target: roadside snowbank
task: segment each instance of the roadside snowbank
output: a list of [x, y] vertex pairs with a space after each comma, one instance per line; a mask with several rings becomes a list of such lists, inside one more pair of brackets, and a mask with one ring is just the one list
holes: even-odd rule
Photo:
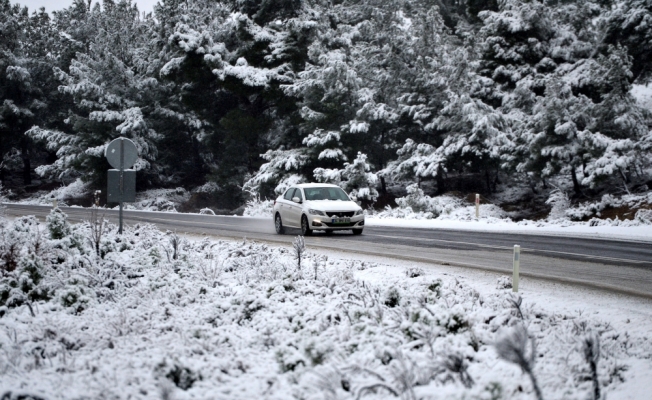
[[35, 193], [28, 199], [22, 200], [20, 204], [39, 205], [51, 205], [55, 199], [59, 205], [67, 205], [71, 199], [77, 199], [86, 196], [90, 193], [90, 186], [78, 178], [69, 184], [65, 185], [51, 191], [40, 191]]
[[572, 237], [572, 236], [593, 238], [652, 241], [652, 225], [626, 226], [618, 226], [606, 225], [592, 226], [588, 223], [572, 223], [568, 221], [538, 222], [540, 221], [515, 222], [493, 218], [481, 218], [477, 220], [443, 220], [437, 219], [409, 220], [397, 218], [376, 218], [368, 215], [365, 222], [367, 226], [382, 226], [433, 229], [446, 229], [488, 232], [516, 233], [538, 235], [552, 235]]

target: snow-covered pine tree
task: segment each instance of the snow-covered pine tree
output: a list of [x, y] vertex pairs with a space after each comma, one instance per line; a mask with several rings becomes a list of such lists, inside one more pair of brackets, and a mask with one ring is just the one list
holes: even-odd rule
[[421, 179], [436, 178], [438, 183], [438, 192], [444, 192], [443, 176], [445, 172], [446, 157], [435, 147], [426, 143], [417, 143], [408, 138], [402, 148], [397, 151], [398, 158], [388, 164], [389, 165], [378, 173], [381, 175], [386, 176], [395, 181], [415, 181], [420, 184]]
[[[424, 135], [424, 126], [432, 122], [435, 112], [443, 106], [445, 95], [441, 92], [443, 77], [449, 73], [443, 65], [450, 66], [443, 38], [445, 27], [436, 9], [429, 9], [426, 3], [417, 2], [409, 8], [392, 0], [371, 2], [368, 8], [360, 8], [353, 4], [343, 3], [323, 10], [316, 29], [319, 33], [310, 47], [308, 63], [292, 84], [282, 86], [287, 94], [300, 100], [302, 122], [300, 132], [308, 161], [307, 169], [313, 171], [322, 180], [336, 181], [341, 162], [355, 158], [358, 151], [365, 153], [374, 165], [385, 167], [405, 139], [412, 137], [427, 138], [428, 132]], [[437, 129], [430, 125], [425, 128], [431, 132]], [[419, 48], [414, 51], [403, 51], [412, 48]]]
[[350, 194], [352, 198], [358, 201], [362, 201], [368, 204], [373, 204], [377, 199], [379, 194], [377, 190], [378, 178], [377, 174], [371, 172], [372, 166], [368, 163], [366, 154], [358, 153], [357, 157], [351, 163], [345, 162], [342, 169], [332, 168], [323, 168], [319, 167], [314, 170], [313, 174], [316, 181], [326, 183], [337, 184]]
[[[357, 156], [352, 162], [344, 164], [344, 168], [340, 172], [341, 182], [338, 184], [353, 197], [359, 201], [363, 201], [368, 204], [376, 201], [379, 195], [377, 190], [378, 178], [376, 174], [371, 171], [373, 166], [368, 163], [366, 154], [358, 152]], [[316, 169], [315, 174], [318, 174]]]
[[616, 3], [604, 17], [604, 47], [610, 46], [625, 46], [628, 53], [632, 58], [631, 75], [631, 81], [648, 82], [652, 77], [652, 2], [648, 0], [624, 0]]
[[42, 9], [29, 15], [27, 8], [22, 8], [18, 5], [10, 6], [9, 1], [1, 0], [0, 5], [0, 30], [2, 38], [0, 45], [0, 165], [0, 178], [5, 179], [10, 171], [22, 177], [23, 185], [31, 185], [34, 153], [38, 153], [39, 149], [34, 147], [32, 140], [23, 134], [34, 124], [49, 123], [59, 117], [56, 112], [61, 109], [61, 96], [52, 93], [58, 84], [52, 73], [52, 66], [57, 65], [60, 59], [60, 51], [56, 31], [48, 15]]
[[449, 102], [441, 112], [436, 121], [439, 129], [448, 133], [443, 142], [437, 150], [440, 158], [446, 160], [448, 170], [463, 174], [473, 173], [479, 176], [479, 181], [484, 183], [486, 192], [490, 193], [495, 191], [498, 170], [505, 154], [509, 155], [513, 145], [511, 137], [511, 127], [513, 123], [509, 115], [504, 115], [500, 109], [496, 109], [478, 99], [465, 95], [457, 97], [451, 96]]
[[215, 2], [204, 0], [195, 0], [188, 2], [179, 2], [176, 9], [170, 9], [168, 20], [178, 19], [170, 35], [170, 61], [161, 69], [161, 74], [179, 87], [179, 95], [186, 110], [194, 112], [198, 118], [207, 124], [197, 139], [204, 152], [208, 177], [224, 189], [224, 199], [234, 207], [241, 203], [242, 197], [238, 189], [261, 165], [260, 155], [271, 147], [277, 148], [283, 137], [291, 135], [294, 129], [289, 119], [297, 111], [293, 102], [279, 89], [279, 85], [291, 83], [295, 62], [300, 62], [303, 44], [298, 41], [307, 25], [302, 20], [295, 18], [297, 4], [292, 2], [272, 3]]
[[288, 150], [280, 149], [278, 150], [269, 150], [260, 156], [267, 161], [262, 165], [256, 173], [245, 182], [243, 189], [251, 193], [261, 194], [268, 196], [279, 195], [292, 185], [306, 181], [302, 174], [308, 158], [303, 149], [290, 149]]
[[543, 179], [562, 173], [568, 174], [572, 180], [576, 194], [581, 194], [581, 180], [578, 176], [582, 167], [589, 155], [589, 149], [584, 146], [586, 142], [582, 139], [591, 134], [588, 129], [591, 124], [593, 103], [584, 95], [574, 96], [571, 85], [558, 79], [551, 78], [547, 83], [545, 95], [535, 106], [529, 130], [519, 138], [525, 141], [525, 150], [530, 149], [529, 156], [517, 166], [517, 171], [533, 173]]
[[647, 177], [644, 171], [651, 165], [651, 160], [645, 156], [643, 142], [649, 131], [648, 123], [649, 111], [643, 110], [636, 102], [631, 93], [631, 81], [633, 77], [631, 60], [623, 47], [608, 47], [606, 55], [599, 55], [592, 66], [593, 86], [599, 90], [600, 100], [594, 105], [593, 114], [594, 118], [590, 127], [594, 135], [588, 135], [585, 139], [587, 146], [591, 148], [592, 158], [586, 166], [582, 183], [593, 187], [602, 180], [615, 176], [623, 189], [629, 193], [628, 185], [634, 181], [646, 181]]
[[[104, 156], [104, 149], [111, 140], [122, 135], [134, 141], [141, 156], [133, 167], [141, 172], [140, 179], [152, 171], [152, 163], [157, 157], [156, 141], [159, 135], [148, 126], [147, 115], [155, 101], [157, 82], [143, 73], [139, 73], [135, 65], [137, 58], [135, 52], [142, 44], [143, 35], [139, 35], [144, 25], [135, 6], [128, 0], [122, 0], [116, 3], [111, 0], [105, 0], [101, 7], [97, 5], [83, 16], [87, 18], [82, 21], [69, 21], [73, 27], [79, 23], [86, 24], [86, 29], [96, 32], [84, 53], [79, 52], [71, 61], [67, 71], [55, 67], [56, 73], [61, 81], [60, 92], [71, 97], [75, 107], [66, 120], [68, 128], [57, 130], [36, 126], [26, 133], [31, 137], [45, 141], [49, 149], [57, 154], [57, 161], [50, 165], [39, 167], [36, 171], [43, 175], [54, 175], [60, 178], [80, 176], [96, 184], [105, 182], [107, 165]], [[82, 3], [72, 7], [85, 7]]]
[[[33, 114], [25, 100], [26, 95], [25, 91], [29, 90], [31, 82], [31, 76], [28, 70], [23, 66], [24, 62], [21, 58], [21, 47], [24, 40], [23, 33], [28, 20], [27, 9], [16, 5], [12, 6], [8, 0], [1, 0], [0, 5], [0, 22], [2, 37], [0, 45], [0, 172], [4, 180], [9, 169], [15, 165], [20, 168], [17, 162], [20, 152], [19, 147], [25, 152], [25, 141], [20, 139], [22, 133], [26, 129], [33, 118]], [[27, 179], [23, 179], [25, 184], [30, 184], [28, 168]]]

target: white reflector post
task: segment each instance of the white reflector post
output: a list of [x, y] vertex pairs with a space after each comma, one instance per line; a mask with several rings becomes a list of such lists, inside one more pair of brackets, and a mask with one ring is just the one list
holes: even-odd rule
[[479, 219], [479, 210], [480, 200], [480, 196], [481, 195], [477, 194], [475, 196], [475, 218], [478, 219]]
[[513, 281], [512, 279], [513, 292], [518, 292], [519, 280], [520, 255], [520, 246], [518, 245], [514, 245], [513, 268]]

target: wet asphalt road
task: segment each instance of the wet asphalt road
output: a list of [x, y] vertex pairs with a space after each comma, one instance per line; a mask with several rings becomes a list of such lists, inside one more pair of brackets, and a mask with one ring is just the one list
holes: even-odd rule
[[[646, 242], [491, 232], [478, 232], [450, 230], [367, 226], [361, 236], [354, 236], [347, 231], [328, 236], [316, 232], [314, 236], [306, 238], [306, 245], [311, 247], [440, 264], [482, 269], [499, 273], [511, 274], [513, 250], [515, 244], [521, 245], [521, 275], [529, 277], [539, 278], [652, 298], [652, 243]], [[285, 235], [275, 235], [272, 218], [258, 218], [136, 211], [125, 211], [125, 223], [130, 225], [137, 223], [154, 223], [161, 229], [193, 234], [252, 239], [281, 244], [290, 244], [299, 231], [288, 229]], [[45, 206], [6, 204], [6, 213], [11, 216], [34, 215], [43, 220], [52, 208]], [[72, 221], [88, 220], [91, 213], [88, 209], [62, 207]], [[100, 210], [111, 222], [117, 222], [118, 211], [113, 210]]]

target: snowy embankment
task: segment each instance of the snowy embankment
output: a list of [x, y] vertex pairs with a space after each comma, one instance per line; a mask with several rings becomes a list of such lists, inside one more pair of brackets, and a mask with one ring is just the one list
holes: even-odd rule
[[[132, 203], [125, 203], [123, 208], [130, 210], [172, 212], [177, 212], [176, 208], [180, 205], [189, 200], [191, 193], [180, 187], [173, 189], [153, 189], [137, 192], [136, 197], [136, 201]], [[81, 179], [77, 179], [66, 186], [62, 186], [52, 191], [40, 191], [34, 194], [28, 199], [21, 200], [19, 204], [40, 205], [52, 206], [54, 200], [60, 206], [68, 206], [82, 199], [92, 197], [91, 185], [82, 181]], [[213, 185], [207, 184], [194, 189], [194, 192], [208, 191], [213, 189]], [[116, 209], [120, 207], [115, 204], [110, 204], [112, 208]]]
[[593, 226], [587, 223], [577, 224], [560, 221], [548, 223], [544, 222], [538, 223], [530, 221], [527, 225], [506, 220], [488, 218], [476, 220], [458, 220], [434, 219], [412, 220], [397, 218], [376, 218], [371, 216], [366, 218], [366, 226], [388, 226], [414, 228], [466, 230], [481, 232], [490, 232], [513, 233], [540, 235], [550, 235], [570, 237], [579, 237], [613, 239], [648, 241], [652, 242], [652, 226], [648, 225], [630, 226], [613, 226], [609, 225]]
[[135, 225], [119, 237], [98, 218], [71, 227], [58, 209], [51, 214], [45, 227], [30, 216], [2, 222], [0, 241], [2, 251], [0, 291], [0, 395], [29, 395], [45, 399], [70, 398], [164, 398], [285, 399], [290, 398], [533, 399], [536, 384], [545, 398], [592, 398], [598, 391], [611, 399], [636, 398], [645, 390], [645, 379], [652, 371], [652, 343], [646, 338], [652, 326], [649, 303], [610, 295], [608, 299], [584, 290], [580, 299], [554, 285], [522, 282], [523, 298], [512, 294], [505, 277], [476, 272], [464, 279], [454, 268], [412, 264], [392, 265], [369, 258], [348, 260], [346, 255], [310, 251], [298, 237], [293, 247], [274, 247], [253, 242], [191, 240], [160, 232], [152, 225]]

